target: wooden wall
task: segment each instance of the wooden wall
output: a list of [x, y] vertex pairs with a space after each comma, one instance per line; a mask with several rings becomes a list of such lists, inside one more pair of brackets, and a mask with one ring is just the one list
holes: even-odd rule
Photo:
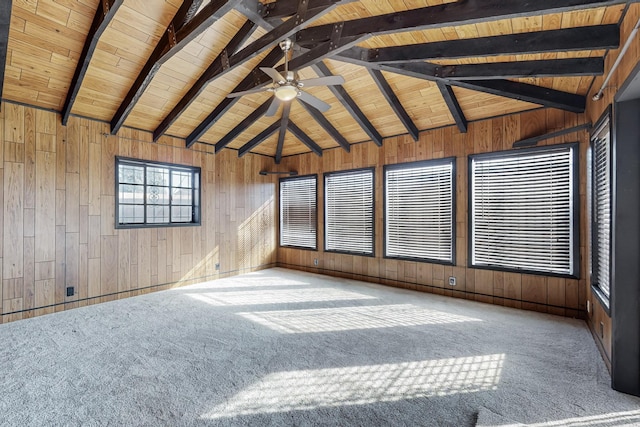
[[[637, 35], [631, 43], [629, 48], [621, 60], [620, 64], [613, 74], [611, 79], [604, 91], [602, 98], [598, 101], [592, 101], [592, 97], [602, 86], [605, 77], [600, 77], [596, 79], [590, 92], [587, 96], [587, 105], [586, 114], [587, 120], [593, 123], [597, 121], [608, 106], [612, 104], [616, 94], [634, 68], [640, 60], [640, 40]], [[587, 297], [593, 310], [588, 314], [588, 322], [597, 343], [608, 365], [610, 365], [611, 358], [612, 328], [611, 319], [591, 291], [590, 283], [588, 282]], [[635, 3], [630, 6], [621, 27], [621, 47], [623, 46], [640, 17], [640, 4]], [[612, 67], [619, 55], [621, 48], [608, 53], [605, 64], [605, 76], [609, 74]]]
[[[1, 322], [9, 321], [139, 294], [183, 284], [246, 272], [273, 265], [276, 260], [274, 180], [257, 174], [261, 169], [272, 164], [273, 159], [252, 155], [237, 160], [237, 152], [226, 150], [215, 156], [212, 148], [196, 144], [195, 149], [184, 149], [184, 140], [165, 137], [158, 144], [152, 143], [150, 133], [123, 128], [117, 136], [107, 136], [109, 129], [106, 123], [72, 117], [66, 127], [61, 126], [59, 114], [10, 103], [2, 103], [0, 114], [0, 196], [3, 206], [0, 216], [0, 268]], [[202, 225], [193, 227], [183, 227], [115, 230], [114, 226], [115, 180], [115, 155], [198, 166], [202, 168]], [[66, 297], [66, 286], [75, 286], [75, 295]]]
[[[325, 151], [323, 158], [308, 154], [284, 158], [282, 169], [297, 169], [301, 175], [369, 166], [376, 166], [377, 234], [375, 258], [276, 248], [277, 222], [274, 179], [258, 176], [259, 169], [273, 167], [273, 159], [250, 155], [238, 161], [234, 151], [224, 150], [216, 156], [202, 145], [187, 151], [181, 139], [164, 138], [155, 145], [149, 133], [123, 128], [117, 136], [105, 136], [109, 129], [105, 123], [72, 117], [67, 127], [61, 127], [58, 114], [5, 102], [0, 107], [0, 198], [4, 207], [0, 212], [0, 323], [138, 294], [200, 280], [216, 278], [278, 264], [287, 267], [361, 279], [486, 302], [581, 318], [586, 312], [586, 300], [590, 300], [589, 324], [607, 362], [611, 356], [611, 321], [590, 292], [587, 271], [588, 225], [585, 200], [585, 154], [588, 138], [586, 131], [543, 143], [550, 144], [580, 140], [581, 252], [580, 280], [561, 279], [467, 268], [466, 155], [508, 149], [514, 141], [598, 119], [640, 58], [640, 42], [636, 36], [600, 101], [593, 102], [590, 97], [599, 89], [604, 77], [597, 78], [587, 98], [587, 113], [579, 116], [549, 109], [472, 123], [466, 135], [451, 127], [422, 133], [418, 144], [406, 137], [387, 138], [382, 149], [371, 143], [354, 145], [350, 154], [338, 148]], [[382, 165], [450, 156], [457, 156], [457, 266], [451, 266], [382, 259]], [[203, 222], [200, 227], [121, 230], [114, 229], [114, 155], [126, 156], [202, 166]], [[624, 44], [640, 15], [640, 4], [631, 4], [621, 29], [621, 39]], [[607, 73], [620, 53], [615, 49], [606, 58]], [[451, 289], [445, 283], [448, 276], [455, 276], [459, 284]], [[76, 294], [66, 298], [65, 287], [74, 285]], [[322, 221], [319, 222], [320, 244], [322, 248]]]
[[[319, 221], [319, 251], [278, 248], [278, 265], [291, 268], [371, 281], [396, 286], [490, 303], [574, 317], [583, 317], [586, 298], [586, 272], [585, 253], [586, 235], [585, 198], [586, 184], [584, 164], [589, 135], [584, 131], [545, 141], [538, 145], [580, 141], [580, 209], [581, 213], [580, 252], [580, 280], [467, 268], [467, 163], [469, 154], [497, 151], [510, 149], [515, 141], [581, 124], [585, 120], [581, 116], [556, 110], [540, 110], [472, 123], [466, 134], [459, 133], [455, 126], [421, 133], [418, 143], [406, 136], [387, 139], [381, 148], [369, 142], [352, 146], [350, 154], [339, 148], [325, 151], [323, 158], [310, 153], [283, 159], [283, 168], [297, 170], [299, 174], [320, 173], [318, 182], [322, 182], [322, 173], [364, 167], [375, 167], [376, 233], [375, 258], [323, 252], [323, 220]], [[448, 266], [420, 262], [402, 261], [382, 258], [383, 214], [383, 190], [382, 181], [383, 165], [447, 157], [457, 157], [456, 266]], [[323, 218], [323, 186], [319, 184], [319, 219]], [[451, 288], [447, 283], [449, 275], [457, 278], [457, 285]], [[314, 259], [318, 259], [318, 267], [314, 266]]]

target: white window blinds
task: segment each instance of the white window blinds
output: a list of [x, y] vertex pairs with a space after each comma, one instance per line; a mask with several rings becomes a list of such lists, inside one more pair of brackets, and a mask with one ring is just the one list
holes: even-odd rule
[[374, 254], [374, 169], [360, 170], [325, 174], [325, 250], [370, 255]]
[[592, 137], [592, 157], [593, 161], [592, 170], [593, 175], [592, 196], [592, 270], [592, 284], [601, 290], [607, 300], [610, 295], [610, 263], [611, 231], [611, 157], [609, 116], [607, 116], [596, 129]]
[[470, 181], [471, 258], [473, 266], [490, 266], [510, 269], [568, 275], [574, 275], [574, 246], [577, 240], [574, 225], [575, 206], [573, 201], [575, 189], [574, 162], [574, 146], [548, 147], [520, 152], [471, 156]]
[[308, 176], [303, 177], [284, 179], [280, 181], [280, 245], [313, 249], [317, 249], [317, 180], [316, 176]]
[[385, 170], [385, 257], [408, 258], [453, 263], [454, 231], [454, 172], [453, 159], [389, 166]]

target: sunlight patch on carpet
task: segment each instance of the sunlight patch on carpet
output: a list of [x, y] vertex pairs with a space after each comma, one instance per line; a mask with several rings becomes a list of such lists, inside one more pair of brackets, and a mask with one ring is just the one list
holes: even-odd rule
[[303, 289], [268, 289], [256, 291], [233, 291], [223, 292], [189, 293], [185, 294], [195, 299], [209, 304], [215, 306], [239, 306], [248, 305], [281, 304], [334, 301], [353, 300], [376, 299], [375, 297], [359, 293], [339, 290], [330, 288], [307, 288]]
[[506, 354], [493, 354], [469, 357], [350, 367], [282, 372], [268, 375], [259, 382], [247, 388], [225, 403], [217, 406], [212, 410], [201, 417], [205, 419], [214, 419], [265, 413], [287, 412], [297, 410], [311, 410], [316, 408], [371, 404], [378, 402], [391, 402], [411, 399], [459, 394], [495, 390], [499, 382]]
[[[244, 276], [240, 279], [221, 279], [203, 282], [192, 285], [185, 289], [192, 290], [198, 289], [209, 290], [215, 290], [221, 288], [263, 288], [274, 287], [297, 286], [309, 286], [310, 283], [297, 280], [275, 277], [246, 277]], [[178, 288], [178, 291], [183, 290], [184, 292], [185, 288]]]
[[275, 331], [288, 334], [295, 333], [307, 333], [330, 332], [364, 329], [372, 329], [393, 327], [442, 324], [482, 321], [478, 319], [424, 308], [411, 304], [397, 304], [395, 305], [375, 305], [371, 306], [297, 310], [267, 311], [237, 313], [242, 317], [267, 327]]

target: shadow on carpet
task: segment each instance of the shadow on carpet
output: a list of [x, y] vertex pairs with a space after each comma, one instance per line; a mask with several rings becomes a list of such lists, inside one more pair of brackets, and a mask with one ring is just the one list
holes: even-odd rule
[[85, 425], [168, 426], [515, 426], [526, 425], [538, 427], [571, 426], [640, 425], [640, 400], [611, 390], [610, 379], [585, 323], [581, 321], [376, 285], [277, 268], [0, 325], [0, 426]]

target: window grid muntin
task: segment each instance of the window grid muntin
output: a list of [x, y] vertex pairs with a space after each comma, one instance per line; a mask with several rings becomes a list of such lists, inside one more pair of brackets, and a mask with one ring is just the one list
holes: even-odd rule
[[[200, 168], [194, 167], [116, 157], [116, 167], [118, 171], [118, 181], [115, 186], [118, 193], [116, 207], [116, 227], [173, 226], [196, 225], [200, 224], [199, 215], [199, 188]], [[142, 183], [132, 184], [127, 183], [123, 185], [133, 185], [143, 189], [143, 203], [130, 203], [122, 202], [120, 191], [122, 185], [120, 180], [123, 176], [120, 168], [142, 170]], [[168, 189], [168, 201], [161, 203], [153, 203], [149, 202], [150, 193], [148, 188]], [[182, 190], [189, 189], [189, 197], [192, 201], [190, 205], [174, 203], [172, 193], [174, 189]], [[123, 211], [128, 207], [142, 209], [143, 214], [134, 218], [137, 222], [123, 222]], [[167, 181], [149, 183], [149, 170], [153, 173], [165, 174], [168, 178], [168, 185], [152, 185], [155, 184], [163, 184]], [[190, 177], [186, 186], [174, 186], [172, 176], [174, 172]], [[182, 209], [182, 215], [174, 215], [174, 208]], [[164, 211], [162, 215], [156, 213]], [[127, 215], [124, 219], [131, 219]], [[155, 210], [155, 214], [150, 213]]]

